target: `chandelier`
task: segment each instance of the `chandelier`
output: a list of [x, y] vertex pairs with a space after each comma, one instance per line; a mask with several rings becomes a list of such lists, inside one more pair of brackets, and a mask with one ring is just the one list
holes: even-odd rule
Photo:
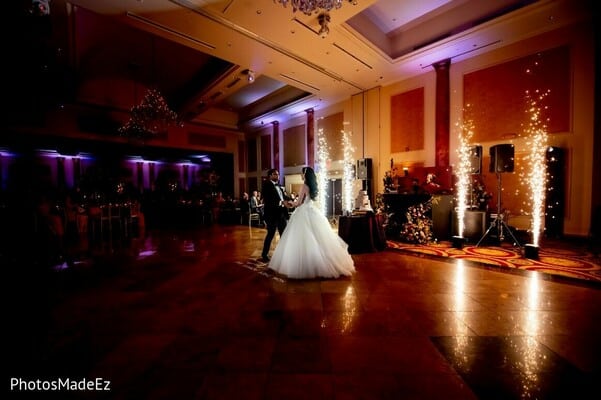
[[[345, 1], [343, 0], [274, 0], [274, 3], [281, 3], [285, 8], [289, 2], [292, 6], [294, 13], [298, 10], [302, 12], [307, 15], [311, 15], [313, 13], [318, 13], [324, 11], [330, 11], [333, 9], [339, 9]], [[346, 0], [346, 2], [356, 5], [358, 2], [358, 0]]]
[[163, 133], [166, 133], [169, 126], [177, 121], [177, 114], [171, 110], [162, 95], [156, 89], [149, 89], [140, 104], [132, 107], [130, 119], [122, 126], [118, 130], [120, 134], [130, 139], [144, 141], [158, 136]]
[[325, 38], [329, 33], [329, 29], [328, 24], [330, 21], [330, 17], [329, 12], [325, 11], [318, 15], [318, 20], [320, 27], [318, 34], [320, 37]]

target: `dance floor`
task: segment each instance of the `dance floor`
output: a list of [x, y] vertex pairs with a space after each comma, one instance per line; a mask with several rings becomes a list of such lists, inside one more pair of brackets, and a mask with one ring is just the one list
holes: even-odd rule
[[[512, 266], [521, 263], [556, 265], [573, 258], [555, 256], [557, 248], [542, 247], [541, 258], [535, 263], [488, 246], [471, 250], [497, 265], [451, 259], [455, 251], [441, 244], [417, 254], [392, 241], [384, 251], [352, 254], [356, 271], [350, 278], [291, 280], [276, 274], [260, 260], [265, 228], [217, 224], [196, 229], [167, 229], [146, 231], [129, 238], [79, 243], [65, 254], [67, 262], [48, 269], [34, 263], [36, 251], [13, 252], [10, 258], [0, 252], [0, 264], [4, 266], [7, 307], [5, 330], [5, 382], [9, 382], [9, 398], [76, 399], [306, 400], [407, 399], [481, 400], [566, 399], [601, 398], [601, 287], [589, 279], [557, 280]], [[462, 251], [466, 260], [478, 259], [467, 245]], [[54, 391], [50, 384], [70, 384]], [[580, 268], [590, 275], [599, 277], [590, 269]]]
[[575, 245], [573, 243], [556, 241], [540, 246], [537, 259], [531, 259], [524, 256], [523, 248], [513, 246], [507, 242], [494, 246], [487, 246], [465, 245], [460, 248], [454, 248], [451, 242], [445, 241], [422, 245], [389, 240], [387, 244], [389, 249], [430, 256], [465, 260], [491, 268], [497, 268], [501, 270], [518, 272], [534, 271], [546, 274], [553, 279], [580, 281], [595, 284], [601, 284], [601, 257], [593, 254], [584, 247]]

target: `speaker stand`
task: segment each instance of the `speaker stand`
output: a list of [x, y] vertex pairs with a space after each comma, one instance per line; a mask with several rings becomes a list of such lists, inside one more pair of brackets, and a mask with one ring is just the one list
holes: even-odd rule
[[501, 177], [500, 173], [497, 173], [497, 213], [495, 219], [491, 223], [489, 227], [483, 235], [479, 240], [476, 245], [477, 248], [481, 243], [489, 234], [494, 229], [496, 229], [498, 239], [500, 244], [504, 239], [504, 229], [513, 240], [514, 246], [521, 247], [518, 241], [511, 231], [509, 227], [504, 220], [504, 216], [501, 212], [501, 191], [502, 187], [501, 182]]

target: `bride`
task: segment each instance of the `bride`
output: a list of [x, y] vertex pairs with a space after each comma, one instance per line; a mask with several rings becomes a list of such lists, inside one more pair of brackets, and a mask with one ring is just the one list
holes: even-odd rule
[[309, 167], [305, 167], [301, 170], [304, 183], [295, 202], [288, 205], [295, 208], [274, 252], [270, 262], [269, 268], [288, 277], [297, 279], [321, 277], [328, 278], [336, 278], [342, 275], [348, 276], [355, 272], [354, 262], [347, 250], [348, 245], [333, 231], [328, 220], [314, 204], [318, 191], [317, 179], [314, 170]]

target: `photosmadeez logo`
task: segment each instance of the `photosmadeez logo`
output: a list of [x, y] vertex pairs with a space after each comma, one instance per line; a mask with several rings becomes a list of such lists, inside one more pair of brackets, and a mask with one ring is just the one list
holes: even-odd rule
[[49, 380], [16, 378], [14, 377], [10, 379], [10, 391], [37, 391], [41, 392], [46, 391], [111, 391], [111, 381], [101, 378], [95, 378], [91, 379], [85, 378], [76, 380], [69, 378], [60, 378]]

